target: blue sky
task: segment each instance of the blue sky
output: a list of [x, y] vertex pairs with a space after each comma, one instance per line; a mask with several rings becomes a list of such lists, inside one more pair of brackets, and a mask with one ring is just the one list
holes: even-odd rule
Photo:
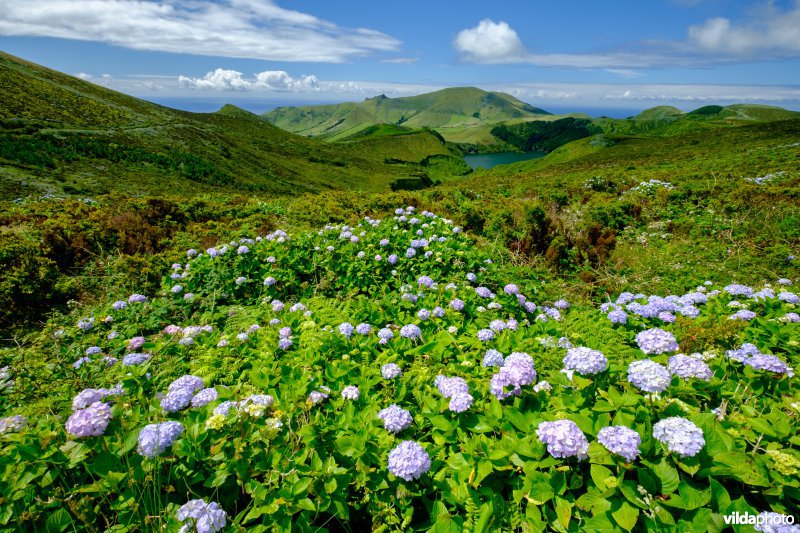
[[358, 100], [381, 93], [393, 96], [417, 94], [449, 86], [472, 86], [507, 92], [544, 109], [640, 109], [666, 103], [689, 109], [712, 103], [759, 102], [800, 109], [800, 0], [693, 0], [513, 2], [411, 0], [400, 3], [366, 1], [172, 0], [5, 0], [0, 19], [0, 48], [4, 51], [124, 92], [156, 101], [179, 97], [219, 102], [278, 101], [298, 102]]

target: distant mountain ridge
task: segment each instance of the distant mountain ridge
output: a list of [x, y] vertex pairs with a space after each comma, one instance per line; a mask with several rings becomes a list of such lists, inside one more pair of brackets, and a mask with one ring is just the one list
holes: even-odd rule
[[270, 122], [283, 129], [302, 135], [330, 140], [342, 140], [367, 127], [382, 124], [400, 125], [413, 128], [432, 128], [447, 138], [449, 130], [487, 125], [514, 120], [527, 120], [548, 117], [551, 113], [521, 101], [506, 93], [490, 92], [472, 87], [455, 87], [409, 97], [390, 98], [382, 95], [366, 99], [362, 102], [296, 107], [280, 107], [262, 115]]
[[389, 190], [393, 181], [429, 178], [432, 171], [420, 163], [427, 156], [453, 157], [443, 141], [431, 132], [416, 132], [388, 142], [371, 142], [369, 150], [356, 143], [338, 146], [288, 133], [249, 112], [228, 104], [215, 113], [189, 113], [150, 103], [0, 52], [0, 199], [45, 194], [97, 195], [115, 191], [140, 195], [169, 193], [190, 195], [212, 191], [292, 194], [332, 189]]

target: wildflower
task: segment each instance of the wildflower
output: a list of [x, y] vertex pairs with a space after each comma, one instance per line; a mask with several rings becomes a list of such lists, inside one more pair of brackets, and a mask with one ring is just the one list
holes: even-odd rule
[[794, 375], [792, 368], [787, 366], [783, 361], [774, 355], [764, 354], [757, 354], [744, 361], [744, 364], [749, 366], [754, 369], [759, 370], [764, 370], [779, 374], [787, 374], [790, 378]]
[[705, 444], [702, 430], [689, 420], [681, 417], [671, 417], [660, 421], [653, 426], [653, 435], [656, 439], [665, 444], [668, 450], [676, 453], [682, 457], [690, 457], [696, 455]]
[[547, 445], [547, 450], [553, 457], [560, 458], [576, 457], [582, 460], [588, 458], [588, 442], [585, 436], [575, 423], [569, 420], [562, 419], [552, 422], [541, 422], [537, 428], [536, 432], [538, 437], [541, 442]]
[[73, 368], [78, 369], [85, 363], [88, 363], [92, 361], [89, 357], [83, 356], [77, 360], [72, 364]]
[[450, 400], [448, 407], [450, 411], [457, 413], [463, 412], [470, 408], [473, 404], [474, 400], [472, 396], [467, 393], [460, 392], [453, 395]]
[[609, 426], [601, 429], [598, 433], [597, 441], [613, 453], [621, 456], [631, 463], [640, 454], [639, 447], [641, 444], [641, 437], [636, 431], [624, 426]]
[[402, 442], [390, 451], [388, 458], [388, 470], [394, 475], [406, 481], [411, 481], [419, 478], [429, 470], [431, 465], [431, 461], [429, 456], [422, 446], [413, 441], [408, 440]]
[[626, 324], [628, 317], [627, 313], [620, 309], [614, 309], [608, 313], [607, 317], [612, 323], [617, 324]]
[[[500, 401], [512, 395], [519, 395], [521, 392], [521, 387], [533, 383], [537, 376], [534, 366], [533, 360], [527, 353], [516, 352], [511, 354], [505, 359], [504, 364], [497, 373], [494, 374], [490, 382], [490, 390]], [[509, 387], [513, 389], [510, 391], [505, 390]]]
[[382, 377], [387, 380], [394, 379], [402, 375], [402, 372], [398, 365], [394, 363], [388, 363], [382, 366], [381, 371]]
[[222, 530], [226, 524], [226, 512], [215, 502], [207, 503], [199, 498], [188, 502], [180, 507], [177, 513], [177, 520], [183, 524], [181, 529], [181, 533], [188, 533], [195, 531], [198, 533], [214, 533]]
[[756, 317], [756, 313], [752, 311], [745, 309], [741, 309], [729, 317], [730, 320], [735, 320], [748, 321]]
[[216, 407], [213, 412], [214, 415], [222, 415], [223, 417], [228, 415], [231, 409], [236, 408], [238, 409], [238, 403], [233, 401], [224, 401]]
[[245, 245], [240, 245], [237, 250], [237, 254], [242, 255], [249, 253], [250, 249]]
[[608, 360], [600, 351], [591, 349], [586, 347], [579, 347], [575, 348], [570, 348], [563, 360], [565, 369], [577, 371], [579, 374], [586, 375], [595, 374], [606, 370], [608, 366]]
[[661, 392], [665, 390], [669, 387], [671, 379], [671, 374], [665, 367], [649, 359], [630, 362], [628, 369], [628, 381], [641, 390], [646, 392], [655, 393]]
[[504, 358], [503, 354], [497, 350], [493, 349], [488, 349], [484, 355], [482, 363], [484, 367], [490, 367], [495, 366], [499, 367], [503, 366]]
[[184, 429], [181, 423], [174, 421], [161, 422], [163, 423], [150, 424], [144, 427], [139, 433], [137, 450], [139, 454], [145, 457], [153, 458], [159, 455], [172, 445]]
[[432, 315], [435, 317], [440, 318], [445, 316], [445, 311], [442, 307], [438, 306], [432, 311]]
[[129, 304], [130, 303], [143, 303], [147, 301], [147, 297], [143, 295], [139, 294], [132, 294], [128, 299]]
[[486, 342], [492, 340], [495, 336], [495, 332], [490, 329], [482, 329], [477, 332], [477, 337], [479, 341]]
[[67, 432], [76, 437], [100, 436], [104, 433], [112, 417], [111, 410], [108, 405], [100, 401], [96, 401], [84, 409], [77, 410], [69, 417], [66, 423], [66, 428]]
[[163, 410], [168, 413], [177, 412], [189, 406], [194, 396], [194, 391], [188, 388], [178, 388], [180, 389], [171, 390], [161, 399], [160, 404]]
[[370, 324], [364, 323], [360, 323], [362, 324], [358, 324], [355, 328], [355, 332], [361, 335], [365, 336], [370, 334], [372, 328]]
[[678, 350], [678, 345], [673, 335], [666, 331], [656, 328], [640, 332], [636, 336], [636, 341], [640, 349], [647, 354], [662, 354], [666, 352], [674, 351]]
[[309, 400], [313, 406], [323, 401], [324, 399], [328, 398], [328, 394], [324, 392], [320, 391], [312, 391], [309, 395]]
[[393, 433], [397, 433], [409, 427], [413, 421], [409, 411], [401, 408], [395, 404], [393, 404], [378, 413], [378, 417], [383, 420], [385, 429]]
[[122, 364], [125, 366], [129, 366], [138, 365], [143, 363], [150, 359], [151, 354], [145, 353], [132, 353], [124, 356]]

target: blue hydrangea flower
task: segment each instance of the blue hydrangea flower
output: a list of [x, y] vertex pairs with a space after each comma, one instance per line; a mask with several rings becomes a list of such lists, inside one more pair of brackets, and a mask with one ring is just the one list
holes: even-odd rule
[[688, 356], [683, 354], [677, 354], [669, 358], [668, 363], [668, 370], [673, 374], [678, 376], [683, 379], [695, 378], [708, 381], [712, 378], [713, 373], [707, 363], [695, 357]]
[[641, 437], [637, 432], [625, 426], [610, 426], [602, 428], [598, 433], [597, 441], [611, 452], [625, 458], [627, 462], [633, 462], [640, 453]]
[[558, 309], [563, 310], [567, 309], [571, 306], [570, 305], [568, 301], [563, 299], [561, 299], [554, 302], [553, 306]]
[[200, 408], [217, 399], [218, 398], [218, 394], [215, 388], [206, 388], [197, 392], [194, 396], [191, 401], [191, 406], [194, 408]]
[[179, 388], [177, 389], [168, 391], [168, 393], [161, 399], [160, 404], [163, 410], [168, 413], [171, 413], [179, 411], [189, 406], [194, 396], [194, 391], [188, 388]]
[[607, 317], [612, 323], [617, 324], [626, 324], [628, 317], [627, 313], [620, 309], [614, 309], [608, 313]]
[[483, 298], [494, 298], [495, 296], [488, 288], [481, 286], [474, 289], [477, 295]]
[[431, 465], [431, 461], [429, 456], [422, 446], [415, 442], [410, 440], [402, 442], [390, 451], [388, 458], [388, 469], [393, 475], [406, 481], [411, 481], [419, 478], [429, 470]]
[[751, 287], [739, 284], [731, 284], [726, 286], [723, 290], [729, 294], [733, 296], [751, 296], [754, 291]]
[[453, 299], [449, 304], [450, 307], [454, 310], [458, 312], [462, 311], [464, 308], [465, 304], [462, 300], [458, 299]]
[[494, 366], [499, 367], [503, 366], [504, 361], [504, 357], [502, 353], [497, 350], [493, 349], [488, 349], [484, 355], [482, 363], [484, 367], [492, 367]]
[[671, 380], [671, 374], [665, 367], [649, 359], [630, 362], [628, 369], [628, 381], [643, 392], [656, 393], [662, 392], [669, 387]]
[[270, 286], [275, 285], [276, 281], [275, 277], [269, 276], [268, 277], [264, 279], [263, 285], [266, 286]]
[[412, 339], [412, 340], [420, 338], [422, 333], [419, 327], [413, 324], [409, 324], [402, 327], [400, 331], [400, 336], [404, 338]]
[[431, 315], [429, 310], [423, 308], [418, 311], [417, 315], [420, 320], [425, 321], [429, 319]]
[[791, 292], [785, 291], [778, 294], [778, 299], [787, 303], [792, 304], [800, 304], [800, 296]]
[[588, 458], [588, 449], [589, 443], [585, 436], [575, 423], [569, 420], [563, 419], [551, 422], [541, 422], [537, 428], [536, 432], [538, 437], [541, 442], [547, 445], [547, 450], [553, 457], [560, 458], [576, 457], [582, 460]]
[[495, 338], [495, 332], [490, 329], [482, 329], [477, 332], [477, 337], [479, 341], [485, 342], [489, 341]]
[[732, 320], [749, 321], [756, 317], [756, 313], [752, 311], [746, 309], [742, 309], [729, 316], [729, 319]]
[[385, 344], [394, 337], [392, 330], [388, 328], [381, 328], [378, 333], [379, 340], [379, 344]]
[[72, 407], [73, 410], [85, 409], [94, 403], [102, 401], [109, 396], [121, 395], [125, 391], [120, 387], [113, 389], [105, 389], [107, 388], [94, 389], [88, 388], [83, 390], [73, 398]]
[[180, 507], [177, 513], [177, 520], [183, 524], [180, 531], [182, 533], [188, 533], [195, 531], [198, 533], [215, 533], [222, 530], [226, 524], [226, 512], [215, 502], [206, 503], [204, 500], [196, 499], [188, 502]]
[[191, 375], [183, 375], [175, 380], [168, 386], [168, 390], [171, 391], [181, 389], [189, 389], [193, 393], [203, 388], [204, 384], [202, 378]]
[[328, 394], [322, 391], [312, 391], [309, 395], [309, 400], [313, 406], [321, 402], [325, 399], [328, 398]]
[[143, 295], [139, 294], [132, 294], [128, 299], [129, 304], [130, 303], [143, 303], [147, 301], [147, 297]]
[[361, 335], [365, 336], [370, 334], [372, 328], [370, 324], [364, 323], [359, 323], [355, 328], [355, 332]]
[[125, 366], [132, 366], [141, 364], [145, 362], [151, 358], [151, 354], [145, 353], [132, 353], [124, 356], [122, 364]]
[[128, 302], [121, 300], [117, 300], [119, 301], [115, 301], [112, 305], [113, 310], [121, 310], [126, 308], [128, 304], [126, 303]]
[[636, 336], [636, 341], [640, 349], [646, 354], [661, 354], [678, 350], [679, 346], [672, 334], [659, 328], [654, 328], [640, 332]]
[[383, 420], [384, 428], [395, 434], [407, 428], [412, 424], [413, 420], [409, 411], [401, 408], [395, 404], [393, 404], [378, 413], [378, 417]]
[[669, 451], [676, 453], [682, 457], [691, 457], [697, 454], [705, 444], [705, 442], [702, 430], [692, 422], [687, 419], [680, 417], [671, 417], [660, 421], [653, 426], [653, 436], [665, 445]]
[[432, 314], [435, 317], [440, 318], [445, 316], [445, 311], [442, 307], [438, 306], [433, 309]]
[[11, 416], [0, 418], [0, 435], [19, 432], [26, 426], [28, 422], [26, 418], [21, 415], [15, 415]]
[[568, 349], [567, 355], [563, 359], [564, 368], [568, 370], [576, 371], [580, 374], [585, 375], [595, 374], [606, 370], [608, 366], [608, 361], [602, 352], [585, 347], [577, 347]]
[[786, 515], [770, 511], [763, 511], [754, 517], [755, 521], [754, 530], [765, 533], [800, 533], [800, 526], [794, 523], [794, 517], [790, 515]]
[[232, 408], [238, 408], [238, 403], [234, 401], [225, 401], [220, 404], [214, 409], [213, 414], [227, 416]]
[[349, 322], [345, 322], [341, 324], [340, 324], [338, 328], [340, 334], [344, 336], [349, 339], [354, 331], [354, 327]]
[[94, 326], [95, 320], [93, 317], [89, 317], [91, 318], [86, 318], [82, 319], [77, 323], [77, 327], [83, 331], [88, 331]]
[[402, 375], [402, 372], [398, 365], [394, 363], [387, 363], [381, 367], [381, 373], [383, 378], [388, 380], [397, 378]]
[[757, 347], [751, 343], [745, 343], [738, 349], [732, 350], [728, 350], [724, 353], [729, 359], [734, 360], [740, 362], [744, 362], [751, 357], [758, 355], [761, 355], [761, 353]]
[[518, 286], [514, 284], [506, 284], [503, 290], [506, 294], [511, 295], [517, 295], [521, 292]]

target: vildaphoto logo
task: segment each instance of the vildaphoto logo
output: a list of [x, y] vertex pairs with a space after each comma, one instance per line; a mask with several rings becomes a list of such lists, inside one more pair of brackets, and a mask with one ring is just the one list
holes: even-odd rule
[[743, 513], [735, 512], [722, 516], [726, 525], [755, 525], [764, 526], [762, 525], [772, 526], [793, 525], [795, 521], [794, 517], [790, 515], [784, 515], [777, 513], [762, 513], [757, 515], [746, 512]]

